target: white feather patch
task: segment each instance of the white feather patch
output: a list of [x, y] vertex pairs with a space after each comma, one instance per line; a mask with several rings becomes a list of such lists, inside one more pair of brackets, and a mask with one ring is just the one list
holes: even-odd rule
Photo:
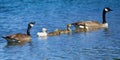
[[105, 26], [108, 27], [108, 23], [105, 23]]
[[35, 26], [33, 25], [35, 24], [30, 24], [31, 27]]
[[45, 32], [39, 32], [37, 33], [38, 37], [48, 36], [47, 35], [47, 33]]
[[79, 28], [83, 28], [85, 27], [80, 25]]
[[108, 11], [107, 7], [106, 9], [105, 7], [105, 11]]
[[88, 27], [86, 26], [81, 26], [80, 24], [79, 28], [84, 28], [88, 29]]

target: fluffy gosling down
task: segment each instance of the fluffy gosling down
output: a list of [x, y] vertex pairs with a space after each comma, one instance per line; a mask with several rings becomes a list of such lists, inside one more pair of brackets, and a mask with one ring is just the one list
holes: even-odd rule
[[53, 32], [49, 32], [48, 35], [49, 36], [55, 36], [60, 35], [60, 30], [57, 29]]
[[42, 28], [42, 32], [38, 32], [37, 35], [39, 37], [46, 37], [47, 35], [47, 31], [46, 33], [47, 29], [46, 28]]
[[60, 30], [60, 34], [67, 34], [71, 33], [71, 24], [67, 24], [67, 29], [65, 30]]
[[60, 35], [60, 31], [57, 29], [53, 32], [48, 32], [50, 33], [45, 32], [48, 30], [46, 28], [42, 28], [42, 32], [38, 32], [37, 35], [38, 37], [42, 37], [53, 36]]

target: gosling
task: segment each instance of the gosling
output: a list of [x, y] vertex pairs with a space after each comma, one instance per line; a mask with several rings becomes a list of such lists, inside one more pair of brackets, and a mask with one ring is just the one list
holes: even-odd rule
[[60, 30], [60, 34], [70, 34], [71, 32], [71, 24], [67, 24], [67, 29], [65, 30]]

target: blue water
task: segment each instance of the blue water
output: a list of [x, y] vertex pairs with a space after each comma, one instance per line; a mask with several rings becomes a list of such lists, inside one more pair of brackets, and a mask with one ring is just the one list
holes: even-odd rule
[[[16, 33], [26, 33], [27, 25], [28, 23], [32, 21], [36, 22], [35, 26], [31, 29], [32, 41], [31, 43], [27, 43], [20, 45], [10, 46], [8, 45], [6, 40], [2, 38], [0, 38], [0, 60], [115, 60], [120, 59], [120, 29], [119, 25], [120, 21], [120, 0], [46, 0], [42, 1], [38, 0], [0, 0], [0, 36], [3, 36]], [[109, 27], [108, 31], [106, 31], [103, 29], [98, 30], [90, 32], [73, 33], [70, 35], [63, 34], [59, 36], [56, 36], [44, 38], [38, 38], [36, 34], [38, 32], [44, 27], [47, 28], [47, 32], [54, 31], [56, 28], [61, 29], [66, 29], [66, 24], [79, 21], [93, 20], [101, 22], [102, 20], [102, 9], [107, 6], [111, 8], [114, 11], [107, 13], [107, 22], [109, 23]], [[74, 30], [74, 27], [71, 28]]]

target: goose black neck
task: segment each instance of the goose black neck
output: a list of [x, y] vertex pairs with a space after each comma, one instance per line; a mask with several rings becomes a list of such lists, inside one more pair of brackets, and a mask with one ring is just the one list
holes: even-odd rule
[[31, 26], [28, 25], [27, 34], [28, 35], [30, 36], [30, 32]]
[[103, 10], [102, 19], [103, 17], [103, 23], [102, 21], [103, 25], [105, 23], [107, 23], [106, 18], [106, 12], [107, 11]]

